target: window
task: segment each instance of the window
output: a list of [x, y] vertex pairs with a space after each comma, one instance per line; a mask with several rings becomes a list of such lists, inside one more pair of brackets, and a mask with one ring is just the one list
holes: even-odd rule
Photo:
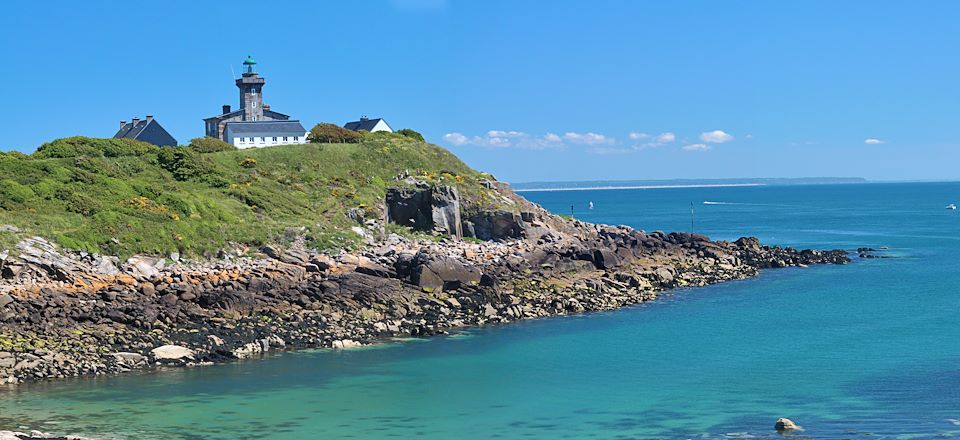
[[257, 89], [254, 87], [249, 90], [251, 90], [251, 94], [255, 94], [257, 93]]
[[284, 142], [287, 142], [288, 141], [288, 137], [284, 136], [283, 139]]
[[295, 138], [294, 136], [294, 141], [297, 142], [299, 141], [299, 137], [297, 135]]

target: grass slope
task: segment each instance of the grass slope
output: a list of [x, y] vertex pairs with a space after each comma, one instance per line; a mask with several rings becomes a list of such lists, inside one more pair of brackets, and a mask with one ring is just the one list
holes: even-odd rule
[[480, 182], [490, 177], [472, 170], [446, 149], [395, 134], [366, 134], [358, 144], [311, 144], [206, 153], [187, 147], [159, 148], [132, 141], [82, 138], [68, 138], [43, 145], [34, 154], [0, 153], [0, 223], [20, 227], [20, 233], [0, 232], [0, 251], [27, 234], [48, 237], [65, 247], [122, 256], [138, 253], [165, 254], [175, 250], [187, 255], [207, 255], [223, 248], [229, 242], [256, 245], [281, 240], [285, 227], [308, 227], [308, 239], [315, 248], [328, 249], [353, 246], [358, 237], [348, 229], [355, 224], [345, 216], [350, 208], [360, 208], [376, 219], [382, 212], [386, 187], [400, 185], [396, 178], [404, 172], [435, 183], [456, 185], [465, 199], [478, 203], [492, 198]]

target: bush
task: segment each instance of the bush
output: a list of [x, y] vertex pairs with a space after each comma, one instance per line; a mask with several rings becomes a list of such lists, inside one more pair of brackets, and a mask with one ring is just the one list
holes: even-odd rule
[[199, 137], [191, 140], [188, 146], [191, 149], [199, 153], [212, 153], [226, 151], [234, 151], [238, 149], [234, 146], [217, 138], [209, 137]]
[[29, 186], [25, 186], [13, 180], [8, 179], [4, 179], [0, 181], [0, 208], [7, 209], [13, 209], [27, 201], [35, 195]]
[[155, 151], [158, 147], [148, 143], [127, 139], [99, 138], [92, 138], [80, 136], [76, 136], [56, 140], [41, 145], [33, 155], [36, 158], [71, 158], [83, 156], [100, 157], [142, 156], [148, 153]]
[[65, 187], [56, 191], [56, 198], [64, 202], [67, 211], [72, 212], [86, 216], [90, 216], [103, 210], [101, 204], [95, 199], [83, 193], [81, 189]]
[[362, 138], [361, 134], [338, 126], [334, 124], [326, 123], [319, 123], [311, 129], [308, 135], [308, 141], [315, 143], [353, 143], [357, 142]]
[[206, 157], [202, 156], [194, 150], [188, 148], [174, 147], [165, 147], [160, 149], [158, 156], [159, 165], [166, 170], [172, 173], [175, 179], [182, 181], [193, 180], [200, 181], [204, 181], [206, 177], [214, 172], [214, 167], [212, 162]]
[[425, 139], [422, 134], [412, 129], [408, 128], [404, 128], [397, 131], [397, 133], [405, 137], [413, 139], [421, 142], [425, 142]]

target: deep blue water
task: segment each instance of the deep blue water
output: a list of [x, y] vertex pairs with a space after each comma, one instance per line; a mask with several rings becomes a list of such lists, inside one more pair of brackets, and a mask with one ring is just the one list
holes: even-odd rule
[[0, 429], [24, 425], [56, 431], [126, 438], [428, 438], [433, 439], [620, 438], [777, 438], [771, 427], [777, 417], [792, 417], [811, 438], [960, 438], [960, 213], [943, 209], [946, 204], [960, 201], [959, 183], [926, 183], [554, 192], [525, 193], [527, 197], [560, 214], [571, 211], [583, 220], [669, 231], [690, 229], [690, 202], [695, 204], [695, 230], [720, 240], [755, 234], [767, 243], [820, 248], [888, 247], [889, 259], [857, 260], [851, 265], [771, 270], [754, 279], [701, 288], [680, 290], [658, 301], [614, 312], [538, 320], [472, 330], [458, 335], [343, 352], [321, 350], [277, 355], [264, 360], [167, 372], [35, 384], [0, 393]]

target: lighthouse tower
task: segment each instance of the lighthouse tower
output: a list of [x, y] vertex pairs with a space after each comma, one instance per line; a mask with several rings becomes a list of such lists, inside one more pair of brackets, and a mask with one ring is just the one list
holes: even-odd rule
[[240, 105], [243, 112], [243, 121], [264, 121], [264, 116], [263, 107], [262, 88], [265, 83], [265, 79], [259, 76], [255, 71], [256, 61], [249, 55], [243, 63], [243, 72], [241, 78], [236, 80], [236, 84], [240, 92]]

